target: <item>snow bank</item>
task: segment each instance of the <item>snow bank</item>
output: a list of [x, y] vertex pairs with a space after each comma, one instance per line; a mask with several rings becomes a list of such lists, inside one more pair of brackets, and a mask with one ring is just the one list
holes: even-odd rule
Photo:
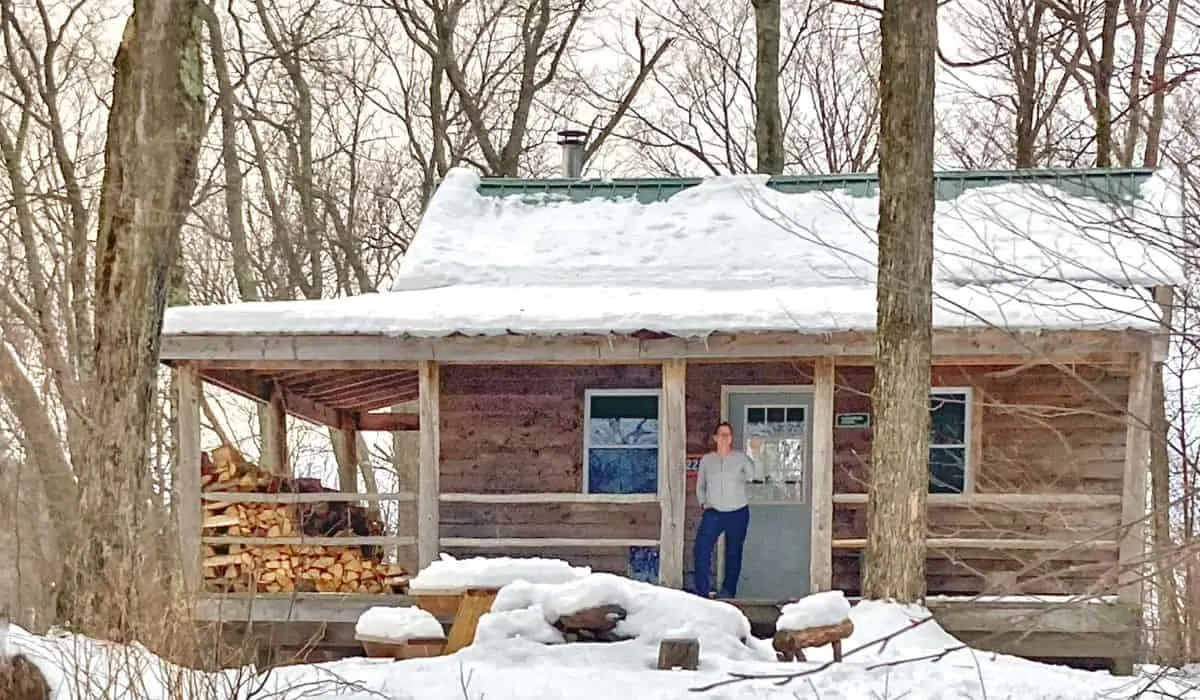
[[51, 688], [51, 700], [159, 700], [194, 699], [248, 700], [253, 694], [258, 671], [252, 666], [211, 673], [181, 667], [158, 656], [139, 643], [123, 645], [58, 631], [44, 636], [34, 635], [15, 625], [8, 628], [7, 651], [11, 654], [22, 654], [41, 670]]
[[836, 625], [850, 618], [851, 607], [842, 590], [832, 590], [813, 594], [783, 606], [780, 617], [776, 623], [776, 630], [802, 630], [814, 627]]
[[438, 561], [432, 562], [409, 581], [409, 591], [414, 593], [450, 591], [458, 591], [469, 588], [499, 588], [518, 581], [537, 583], [559, 583], [575, 580], [591, 574], [589, 567], [573, 567], [563, 560], [541, 558], [481, 557], [460, 560], [443, 553]]
[[358, 636], [402, 642], [412, 639], [429, 638], [444, 638], [443, 628], [434, 615], [417, 607], [389, 607], [377, 606], [368, 609], [360, 616], [356, 623], [355, 631]]
[[[934, 620], [930, 620], [932, 613], [923, 606], [868, 600], [863, 600], [852, 608], [850, 617], [855, 627], [853, 634], [843, 642], [843, 650], [848, 651], [862, 647], [870, 647], [862, 652], [869, 658], [892, 660], [922, 656], [966, 645], [947, 632]], [[871, 646], [873, 642], [891, 637], [886, 644]]]
[[513, 639], [524, 639], [545, 643], [557, 643], [565, 640], [552, 623], [563, 616], [603, 605], [618, 605], [626, 611], [626, 617], [618, 623], [614, 631], [620, 636], [632, 638], [637, 644], [655, 648], [663, 638], [680, 636], [699, 638], [702, 656], [730, 659], [774, 659], [769, 644], [751, 638], [750, 623], [741, 611], [729, 603], [701, 598], [692, 594], [632, 580], [606, 573], [598, 573], [558, 585], [519, 582], [504, 587], [499, 593], [490, 612], [480, 619], [475, 642], [487, 644]]
[[[695, 693], [693, 688], [729, 679], [729, 671], [757, 678], [787, 671], [812, 671], [817, 664], [780, 664], [773, 661], [713, 659], [711, 646], [699, 672], [650, 670], [655, 650], [641, 643], [545, 645], [524, 639], [508, 639], [472, 646], [450, 656], [402, 661], [357, 658], [328, 663], [287, 666], [260, 673], [249, 667], [220, 674], [199, 673], [174, 666], [136, 645], [120, 646], [69, 635], [37, 637], [14, 627], [9, 647], [32, 657], [53, 683], [55, 700], [343, 700], [378, 698], [449, 700], [500, 698], [507, 700], [572, 700], [720, 698], [724, 700], [792, 700], [799, 696], [832, 700], [861, 700], [904, 697], [908, 700], [985, 700], [991, 698], [1062, 700], [1166, 697], [1178, 700], [1200, 700], [1196, 677], [1181, 671], [1151, 668], [1151, 674], [1128, 678], [1045, 665], [996, 654], [957, 652], [937, 662], [922, 660], [876, 668], [881, 659], [917, 658], [917, 649], [935, 649], [953, 640], [923, 624], [890, 641], [884, 651], [876, 647], [847, 657], [846, 661], [783, 686], [771, 678], [739, 682], [710, 693]], [[852, 608], [858, 642], [906, 627], [924, 614], [918, 609], [867, 601]], [[807, 650], [811, 662], [820, 660], [824, 648]], [[538, 587], [532, 584], [514, 584], [512, 588]]]

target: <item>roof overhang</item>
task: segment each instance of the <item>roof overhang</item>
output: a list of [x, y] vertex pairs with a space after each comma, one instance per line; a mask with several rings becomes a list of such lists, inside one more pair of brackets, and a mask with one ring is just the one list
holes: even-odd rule
[[[636, 334], [534, 336], [530, 335], [415, 337], [357, 334], [321, 335], [249, 334], [166, 335], [162, 338], [161, 359], [169, 364], [184, 362], [210, 367], [274, 369], [391, 369], [412, 371], [420, 360], [454, 364], [652, 364], [676, 358], [700, 361], [747, 361], [835, 356], [843, 364], [870, 364], [875, 350], [874, 332], [848, 331], [810, 334], [800, 332], [714, 333], [705, 337], [686, 338]], [[1167, 335], [1143, 330], [1058, 330], [936, 329], [933, 335], [933, 354], [937, 359], [971, 364], [1111, 361], [1128, 353], [1151, 352], [1158, 360], [1165, 356]]]

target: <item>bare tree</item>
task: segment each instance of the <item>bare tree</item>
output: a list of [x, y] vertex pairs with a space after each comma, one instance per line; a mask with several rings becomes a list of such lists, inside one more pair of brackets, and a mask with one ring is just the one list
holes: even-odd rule
[[[79, 619], [105, 606], [116, 606], [119, 616], [141, 608], [145, 595], [160, 583], [145, 574], [147, 539], [163, 525], [150, 509], [149, 449], [157, 373], [159, 338], [172, 268], [178, 256], [179, 237], [196, 183], [198, 150], [204, 137], [204, 75], [196, 0], [176, 0], [169, 3], [136, 2], [114, 63], [115, 73], [98, 218], [95, 285], [95, 387], [90, 393], [90, 448], [74, 456], [80, 495], [78, 521], [82, 526], [67, 551], [67, 574], [62, 596], [69, 619]], [[137, 619], [105, 620], [92, 634], [138, 634]]]
[[[1038, 0], [985, 0], [970, 9], [951, 14], [951, 21], [958, 29], [971, 56], [963, 58], [960, 72], [985, 76], [994, 90], [972, 86], [975, 81], [965, 80], [967, 94], [979, 102], [977, 109], [959, 110], [955, 117], [970, 127], [946, 129], [943, 133], [959, 159], [969, 166], [976, 166], [979, 158], [993, 158], [997, 164], [1023, 169], [1069, 162], [1077, 157], [1071, 138], [1081, 130], [1078, 120], [1071, 118], [1066, 98], [1073, 94], [1075, 83], [1056, 58], [1077, 62], [1083, 53], [1069, 26], [1059, 20], [1049, 4]], [[993, 119], [1001, 123], [989, 125]]]
[[811, 33], [799, 48], [794, 59], [796, 76], [789, 73], [789, 80], [800, 84], [787, 87], [786, 139], [787, 159], [805, 172], [841, 173], [870, 171], [876, 167], [879, 107], [878, 58], [878, 22], [871, 15], [836, 4], [828, 4], [815, 10], [811, 20]]
[[880, 179], [876, 343], [872, 407], [878, 418], [873, 432], [863, 593], [867, 597], [911, 602], [923, 598], [925, 590], [926, 522], [925, 504], [928, 485], [929, 406], [932, 310], [934, 98], [937, 36], [937, 0], [893, 0], [885, 5], [881, 22]]
[[[65, 548], [78, 533], [75, 527], [80, 495], [74, 466], [90, 444], [89, 390], [92, 380], [94, 341], [92, 310], [92, 244], [94, 173], [101, 169], [100, 136], [104, 111], [96, 111], [95, 95], [106, 93], [104, 45], [89, 38], [107, 26], [103, 8], [36, 2], [32, 6], [0, 1], [0, 30], [5, 46], [4, 62], [0, 69], [0, 157], [4, 163], [2, 220], [6, 223], [0, 242], [7, 251], [0, 268], [0, 397], [21, 444], [26, 467], [38, 476], [53, 530], [41, 545]], [[45, 573], [54, 589], [62, 583], [62, 569], [58, 565]]]

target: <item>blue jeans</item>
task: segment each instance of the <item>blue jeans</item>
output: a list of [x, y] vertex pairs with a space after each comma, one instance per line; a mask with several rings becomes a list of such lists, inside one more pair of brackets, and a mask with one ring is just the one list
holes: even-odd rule
[[748, 505], [733, 511], [721, 511], [711, 508], [704, 510], [695, 541], [694, 548], [695, 570], [694, 577], [695, 591], [699, 596], [708, 597], [712, 589], [711, 568], [714, 548], [721, 534], [725, 533], [726, 541], [724, 561], [724, 573], [720, 597], [735, 597], [742, 563], [744, 543], [747, 535], [750, 515]]

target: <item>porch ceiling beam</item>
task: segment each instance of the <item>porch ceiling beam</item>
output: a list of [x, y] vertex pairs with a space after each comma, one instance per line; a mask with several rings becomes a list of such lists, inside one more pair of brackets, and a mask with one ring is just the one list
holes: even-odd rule
[[[202, 373], [204, 380], [243, 396], [264, 403], [270, 404], [273, 391], [272, 383], [247, 371], [237, 370], [203, 368]], [[328, 427], [341, 428], [345, 423], [343, 412], [337, 410], [293, 393], [280, 386], [282, 402], [287, 413], [315, 424]]]
[[361, 431], [412, 431], [419, 430], [419, 415], [415, 414], [387, 412], [389, 413], [362, 413], [356, 414], [354, 420], [356, 428]]
[[[439, 338], [392, 337], [377, 335], [165, 335], [162, 340], [163, 361], [197, 361], [212, 367], [219, 363], [241, 363], [258, 370], [303, 368], [319, 361], [331, 368], [411, 369], [413, 361], [436, 361], [440, 363], [658, 363], [665, 359], [718, 360], [751, 360], [804, 357], [836, 357], [840, 365], [869, 360], [874, 353], [874, 333], [857, 331], [820, 334], [768, 333], [746, 334], [718, 333], [705, 338], [639, 339], [621, 335], [587, 336], [458, 336]], [[1139, 331], [1022, 331], [991, 330], [939, 330], [934, 333], [933, 350], [935, 357], [978, 358], [982, 361], [1001, 356], [1057, 362], [1077, 362], [1087, 358], [1101, 359], [1136, 352], [1147, 352], [1157, 334]]]

